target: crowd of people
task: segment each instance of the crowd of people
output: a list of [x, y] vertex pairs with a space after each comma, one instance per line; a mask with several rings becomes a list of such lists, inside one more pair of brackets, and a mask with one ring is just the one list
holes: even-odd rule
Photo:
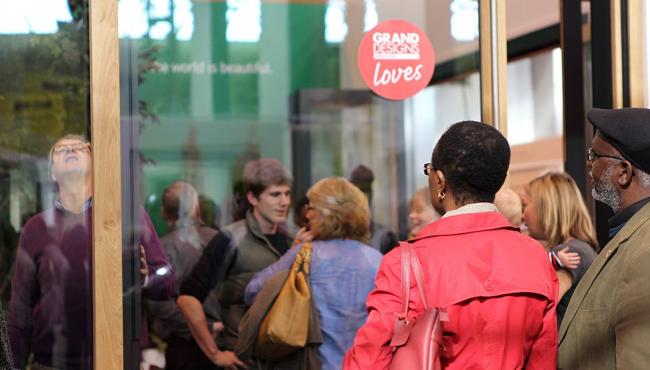
[[[170, 231], [159, 238], [145, 210], [141, 208], [137, 235], [143, 308], [142, 347], [151, 335], [164, 344], [165, 369], [389, 369], [398, 345], [394, 343], [396, 315], [402, 311], [402, 299], [408, 296], [408, 319], [418, 318], [430, 306], [445, 311], [439, 359], [443, 369], [642, 369], [650, 362], [650, 319], [650, 291], [645, 289], [650, 252], [650, 117], [649, 109], [630, 108], [615, 110], [592, 109], [587, 116], [596, 132], [586, 157], [594, 198], [608, 205], [616, 214], [609, 221], [609, 242], [601, 248], [588, 209], [575, 181], [567, 173], [551, 172], [531, 180], [519, 194], [505, 186], [511, 156], [509, 143], [497, 129], [479, 122], [465, 121], [452, 125], [435, 144], [430, 161], [423, 166], [429, 187], [416, 190], [408, 202], [409, 230], [397, 233], [374, 221], [371, 212], [373, 171], [363, 165], [356, 168], [349, 179], [334, 176], [318, 180], [292, 208], [292, 176], [279, 160], [264, 158], [248, 162], [242, 170], [239, 219], [217, 230], [213, 221], [206, 225], [200, 216], [205, 203], [191, 184], [176, 180], [163, 192], [161, 214]], [[48, 370], [93, 369], [92, 296], [92, 150], [86, 138], [69, 134], [55, 143], [49, 153], [50, 174], [58, 194], [53, 206], [25, 222], [18, 244], [7, 323], [0, 316], [0, 368]], [[298, 258], [306, 260], [311, 307], [305, 344], [278, 360], [261, 355], [255, 344], [269, 312], [285, 285], [286, 272], [296, 268]], [[424, 287], [411, 284], [403, 291], [402, 248], [412, 248], [421, 265]], [[293, 233], [285, 226], [291, 209], [298, 231]]]

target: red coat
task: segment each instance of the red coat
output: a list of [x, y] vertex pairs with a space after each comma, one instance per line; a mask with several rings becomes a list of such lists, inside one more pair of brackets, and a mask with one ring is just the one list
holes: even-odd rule
[[[423, 230], [413, 241], [423, 269], [429, 306], [446, 308], [450, 321], [443, 324], [444, 334], [443, 369], [555, 369], [557, 356], [557, 327], [555, 309], [558, 292], [558, 281], [547, 255], [539, 243], [521, 234], [496, 212], [484, 212], [457, 215], [440, 219]], [[393, 327], [396, 313], [401, 311], [401, 268], [399, 247], [384, 257], [376, 278], [376, 287], [367, 298], [368, 321], [357, 333], [352, 348], [348, 351], [344, 360], [344, 369], [387, 369], [393, 356], [388, 345], [393, 333]], [[409, 309], [419, 315], [424, 308], [412, 276]]]

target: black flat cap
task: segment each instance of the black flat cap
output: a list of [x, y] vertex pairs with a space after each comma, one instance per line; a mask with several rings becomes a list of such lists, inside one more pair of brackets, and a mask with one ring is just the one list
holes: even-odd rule
[[591, 123], [607, 140], [611, 144], [629, 161], [643, 172], [650, 173], [650, 109], [640, 108], [606, 109], [595, 108], [588, 111], [587, 118]]

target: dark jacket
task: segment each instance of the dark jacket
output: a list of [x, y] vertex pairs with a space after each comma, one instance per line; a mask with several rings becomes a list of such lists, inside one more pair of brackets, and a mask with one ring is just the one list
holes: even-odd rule
[[281, 360], [274, 363], [264, 362], [253, 357], [254, 349], [260, 325], [274, 302], [289, 274], [289, 269], [279, 272], [266, 282], [263, 288], [256, 297], [252, 305], [241, 320], [239, 327], [239, 340], [235, 348], [235, 353], [242, 359], [248, 363], [249, 369], [280, 370], [319, 370], [321, 366], [321, 361], [318, 355], [318, 346], [323, 342], [318, 317], [312, 295], [309, 317], [309, 328], [306, 349], [299, 350]]
[[0, 307], [0, 369], [12, 369], [12, 364], [11, 351], [10, 351], [8, 338], [6, 330], [6, 326], [3, 312], [1, 304]]
[[[177, 223], [170, 232], [160, 239], [166, 254], [175, 273], [177, 286], [181, 286], [185, 278], [189, 275], [201, 256], [203, 250], [208, 243], [218, 232], [214, 229], [187, 221]], [[146, 300], [148, 310], [153, 319], [153, 330], [162, 340], [168, 340], [171, 335], [188, 340], [193, 340], [191, 333], [186, 321], [174, 300], [160, 301]], [[219, 310], [216, 292], [213, 290], [203, 304], [209, 323], [220, 320]]]
[[[215, 286], [217, 286], [224, 330], [219, 339], [219, 348], [226, 349], [233, 349], [238, 338], [237, 330], [240, 321], [246, 310], [244, 302], [244, 292], [248, 283], [255, 274], [278, 260], [282, 254], [263, 234], [254, 216], [249, 212], [246, 219], [238, 221], [227, 226], [212, 239], [206, 247], [199, 261], [181, 287], [180, 294], [194, 296], [202, 303]], [[290, 238], [283, 230], [278, 230], [286, 245], [290, 245]]]

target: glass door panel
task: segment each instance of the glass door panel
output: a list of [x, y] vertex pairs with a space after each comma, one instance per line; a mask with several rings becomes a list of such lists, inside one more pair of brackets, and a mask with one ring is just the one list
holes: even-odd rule
[[0, 295], [3, 309], [8, 311], [8, 328], [15, 369], [38, 365], [55, 368], [93, 369], [92, 247], [91, 219], [92, 193], [92, 151], [89, 141], [89, 62], [87, 1], [61, 2], [38, 2], [29, 0], [18, 3], [3, 2], [0, 14], [0, 167], [0, 276]]

